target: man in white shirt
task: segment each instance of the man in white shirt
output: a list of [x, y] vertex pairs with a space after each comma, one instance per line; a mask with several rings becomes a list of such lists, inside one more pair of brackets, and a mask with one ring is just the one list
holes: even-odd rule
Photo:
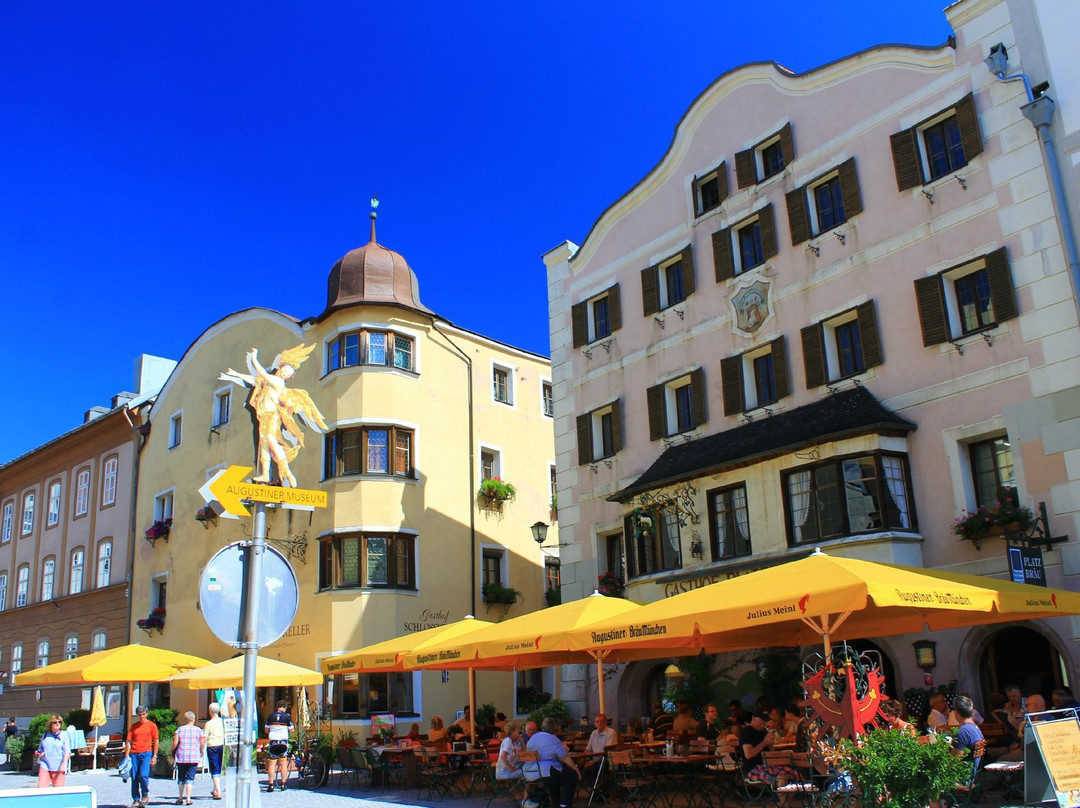
[[608, 726], [606, 715], [598, 712], [594, 719], [595, 730], [591, 733], [585, 752], [595, 756], [584, 761], [583, 777], [587, 771], [591, 774], [590, 783], [599, 773], [598, 763], [602, 760], [606, 747], [618, 744], [618, 737], [616, 732], [613, 728]]
[[947, 714], [949, 710], [946, 698], [943, 694], [937, 693], [930, 698], [930, 705], [931, 709], [926, 719], [927, 729], [934, 732], [943, 731], [947, 728], [948, 721]]

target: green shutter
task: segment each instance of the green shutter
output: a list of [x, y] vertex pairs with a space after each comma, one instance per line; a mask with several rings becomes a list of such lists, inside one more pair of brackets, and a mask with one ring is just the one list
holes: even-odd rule
[[970, 93], [956, 104], [955, 110], [966, 162], [970, 162], [974, 157], [982, 152], [983, 148], [977, 117], [972, 94]]
[[1018, 309], [1010, 270], [1004, 246], [985, 256], [986, 266], [995, 318], [995, 322], [1000, 323], [1018, 317]]
[[615, 284], [607, 290], [609, 322], [611, 332], [615, 332], [621, 328], [621, 309], [619, 285]]
[[796, 246], [810, 239], [811, 233], [806, 196], [806, 188], [804, 186], [789, 192], [785, 195], [791, 236], [792, 245]]
[[691, 392], [694, 420], [694, 426], [697, 427], [707, 422], [704, 370], [699, 368], [691, 372], [690, 376], [691, 382]]
[[869, 301], [856, 308], [865, 370], [883, 364], [881, 343], [873, 301]]
[[771, 202], [758, 211], [759, 224], [761, 239], [763, 260], [769, 260], [777, 254], [777, 240], [776, 235], [775, 220]]
[[572, 305], [571, 312], [573, 343], [574, 348], [580, 347], [588, 342], [587, 331], [587, 316], [586, 311], [587, 301]]
[[855, 165], [855, 160], [853, 156], [839, 166], [839, 176], [844, 207], [845, 220], [849, 220], [862, 211], [863, 209]]
[[644, 316], [648, 316], [659, 311], [659, 304], [658, 283], [659, 269], [657, 265], [653, 265], [641, 271], [641, 278], [643, 309]]
[[902, 191], [922, 185], [923, 181], [922, 169], [918, 145], [918, 132], [913, 128], [890, 135], [890, 140], [898, 191]]
[[647, 389], [647, 402], [650, 436], [650, 440], [657, 440], [665, 436], [667, 432], [666, 425], [665, 402], [665, 385], [656, 385]]
[[823, 343], [822, 325], [817, 323], [801, 329], [804, 367], [807, 389], [813, 389], [822, 385], [827, 381]]
[[684, 298], [688, 297], [696, 291], [694, 267], [692, 253], [692, 246], [688, 245], [682, 252], [680, 258], [682, 279]]
[[743, 412], [745, 408], [743, 370], [743, 358], [739, 356], [721, 358], [720, 366], [724, 411], [725, 415], [733, 415]]
[[754, 154], [754, 149], [742, 151], [735, 153], [735, 164], [737, 185], [739, 189], [750, 187], [756, 184], [758, 180], [757, 178]]
[[578, 465], [584, 465], [593, 461], [592, 416], [590, 412], [586, 414], [577, 416], [577, 433], [578, 455]]
[[924, 346], [931, 346], [949, 341], [950, 337], [942, 279], [939, 274], [914, 280], [915, 290]]
[[794, 160], [794, 151], [791, 125], [789, 121], [780, 131], [780, 144], [785, 167], [790, 166]]
[[770, 347], [773, 360], [773, 367], [774, 379], [777, 401], [790, 394], [790, 383], [787, 362], [785, 336], [780, 336], [771, 342]]
[[615, 453], [619, 452], [623, 447], [621, 418], [621, 400], [616, 400], [612, 405], [612, 422], [613, 444], [613, 449]]
[[731, 244], [731, 228], [725, 228], [712, 233], [712, 241], [715, 277], [717, 284], [734, 277], [734, 267]]

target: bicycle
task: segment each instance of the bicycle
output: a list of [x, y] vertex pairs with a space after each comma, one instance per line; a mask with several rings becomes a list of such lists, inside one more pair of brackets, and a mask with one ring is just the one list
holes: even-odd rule
[[297, 752], [293, 761], [298, 777], [298, 785], [305, 789], [318, 789], [326, 783], [328, 776], [328, 767], [319, 750], [319, 741], [317, 736], [308, 738], [305, 748]]

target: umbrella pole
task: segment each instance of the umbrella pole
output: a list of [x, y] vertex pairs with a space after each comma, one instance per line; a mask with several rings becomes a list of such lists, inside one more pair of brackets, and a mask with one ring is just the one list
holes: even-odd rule
[[475, 677], [475, 669], [470, 666], [468, 670], [468, 680], [470, 713], [470, 736], [472, 744], [475, 746], [477, 740], [475, 728], [475, 717], [476, 713], [475, 702], [476, 698]]

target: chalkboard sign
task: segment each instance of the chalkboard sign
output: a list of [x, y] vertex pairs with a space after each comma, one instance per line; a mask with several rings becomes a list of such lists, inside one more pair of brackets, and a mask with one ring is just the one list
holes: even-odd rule
[[1056, 799], [1060, 808], [1080, 808], [1080, 723], [1074, 713], [1069, 719], [1034, 721], [1027, 725], [1025, 735], [1025, 802], [1047, 801]]

